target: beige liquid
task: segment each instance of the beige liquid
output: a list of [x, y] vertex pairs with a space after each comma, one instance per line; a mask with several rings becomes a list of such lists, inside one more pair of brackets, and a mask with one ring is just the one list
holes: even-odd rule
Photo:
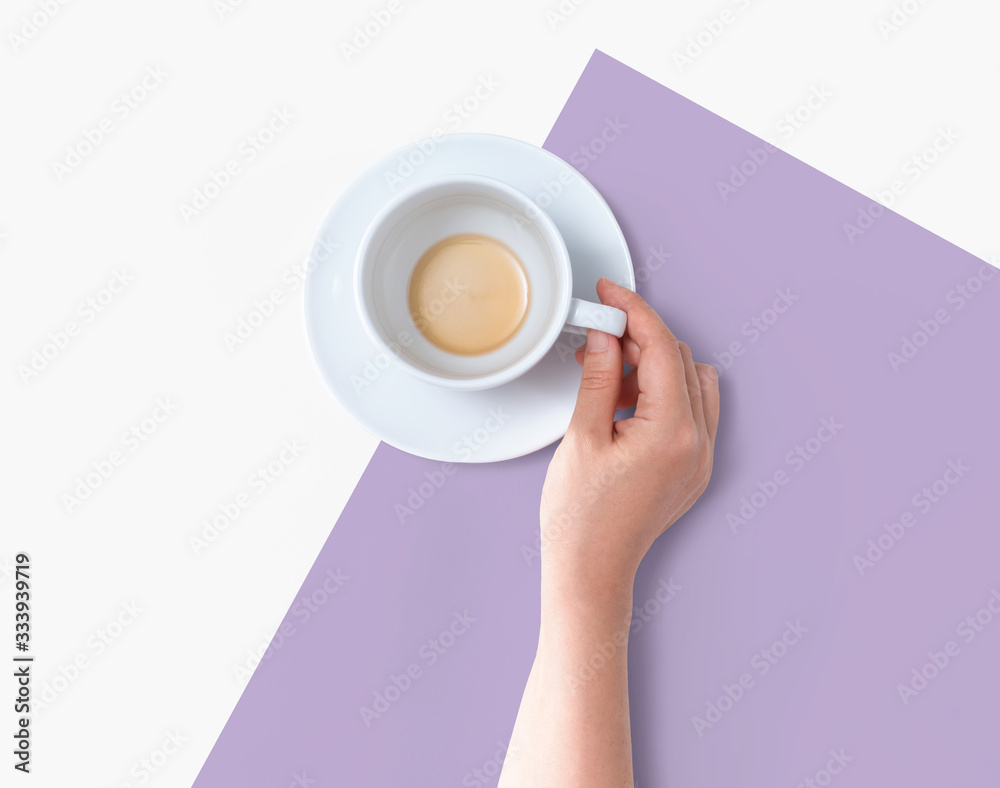
[[480, 355], [497, 349], [513, 337], [520, 328], [527, 313], [530, 296], [527, 277], [522, 263], [513, 251], [496, 239], [480, 234], [459, 234], [441, 240], [423, 254], [412, 272], [408, 287], [408, 305], [415, 324], [427, 340], [443, 350], [461, 355]]

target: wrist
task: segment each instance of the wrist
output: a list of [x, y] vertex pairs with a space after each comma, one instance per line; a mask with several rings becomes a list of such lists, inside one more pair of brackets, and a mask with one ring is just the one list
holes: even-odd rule
[[547, 626], [551, 629], [592, 630], [609, 632], [613, 630], [628, 629], [633, 605], [633, 589], [635, 572], [631, 570], [611, 571], [588, 570], [582, 567], [568, 567], [546, 562], [543, 558], [541, 584], [541, 621], [543, 628]]
[[605, 685], [608, 680], [617, 681], [627, 669], [627, 658], [632, 608], [632, 581], [606, 586], [591, 585], [584, 579], [571, 583], [564, 574], [546, 576], [543, 565], [542, 605], [536, 662], [547, 675], [557, 677], [575, 692], [587, 687], [597, 688]]

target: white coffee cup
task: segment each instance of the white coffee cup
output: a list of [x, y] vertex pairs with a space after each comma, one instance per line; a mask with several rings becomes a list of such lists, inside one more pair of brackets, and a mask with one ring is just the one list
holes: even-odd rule
[[[436, 179], [411, 187], [392, 198], [376, 215], [365, 232], [356, 256], [354, 278], [355, 299], [362, 323], [375, 346], [393, 362], [417, 378], [447, 388], [472, 391], [490, 388], [510, 382], [530, 369], [548, 353], [562, 331], [584, 334], [589, 327], [622, 337], [626, 324], [626, 312], [609, 306], [572, 297], [572, 268], [565, 242], [551, 218], [520, 191], [499, 180], [477, 175], [454, 175]], [[441, 349], [427, 340], [416, 326], [408, 309], [408, 286], [413, 269], [423, 253], [440, 240], [461, 233], [484, 234], [504, 243], [517, 255], [524, 267], [530, 290], [529, 309], [517, 332], [503, 345], [479, 356], [458, 355]]]

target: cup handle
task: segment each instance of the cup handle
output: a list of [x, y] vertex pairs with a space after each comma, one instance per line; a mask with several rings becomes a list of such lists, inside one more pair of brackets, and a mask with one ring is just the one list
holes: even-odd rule
[[596, 329], [613, 335], [620, 338], [625, 332], [627, 316], [625, 312], [617, 308], [576, 298], [571, 298], [569, 313], [563, 330], [570, 333], [586, 334], [588, 328]]

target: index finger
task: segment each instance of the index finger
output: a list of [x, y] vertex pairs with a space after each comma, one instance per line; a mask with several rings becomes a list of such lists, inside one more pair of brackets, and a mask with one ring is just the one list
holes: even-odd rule
[[626, 336], [634, 342], [640, 354], [635, 366], [639, 392], [634, 418], [658, 421], [692, 415], [692, 409], [684, 361], [679, 342], [652, 307], [637, 293], [603, 277], [597, 284], [597, 291], [602, 303], [619, 308], [627, 313]]

